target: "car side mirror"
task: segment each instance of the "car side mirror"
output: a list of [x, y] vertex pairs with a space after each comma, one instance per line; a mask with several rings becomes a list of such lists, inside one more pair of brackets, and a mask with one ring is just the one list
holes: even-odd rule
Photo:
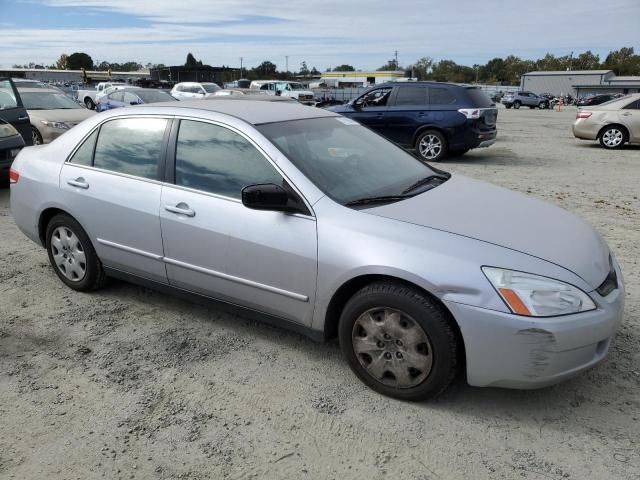
[[256, 210], [276, 211], [294, 213], [307, 213], [303, 203], [292, 195], [284, 188], [275, 184], [257, 184], [244, 187], [241, 192], [242, 203], [245, 207]]

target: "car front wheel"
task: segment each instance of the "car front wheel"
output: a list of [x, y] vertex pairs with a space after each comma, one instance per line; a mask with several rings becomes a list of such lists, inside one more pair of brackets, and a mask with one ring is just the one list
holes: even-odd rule
[[521, 102], [517, 101], [515, 103], [514, 101], [513, 108], [515, 109], [519, 109], [521, 105]]
[[389, 282], [378, 282], [369, 285], [357, 292], [347, 303], [341, 315], [339, 326], [339, 337], [341, 349], [353, 371], [361, 381], [377, 392], [395, 398], [415, 401], [434, 397], [441, 393], [452, 381], [457, 371], [458, 345], [456, 334], [448, 316], [441, 306], [421, 291], [399, 283]]
[[60, 214], [53, 217], [46, 227], [46, 247], [50, 263], [60, 280], [74, 290], [83, 291], [95, 290], [103, 285], [106, 279], [101, 263], [87, 235], [78, 222], [67, 214]]
[[86, 108], [90, 110], [94, 110], [95, 108], [95, 104], [92, 99], [88, 98], [84, 101]]
[[31, 129], [32, 133], [32, 141], [33, 145], [41, 145], [43, 144], [43, 140], [42, 136], [38, 130], [34, 127], [32, 125]]
[[599, 137], [599, 141], [601, 146], [606, 149], [616, 149], [621, 148], [624, 144], [626, 140], [626, 135], [624, 131], [620, 128], [616, 126], [611, 126], [604, 129]]
[[446, 139], [443, 134], [435, 130], [428, 130], [428, 131], [421, 133], [416, 140], [416, 150], [422, 159], [428, 161], [440, 161], [447, 155], [447, 144]]

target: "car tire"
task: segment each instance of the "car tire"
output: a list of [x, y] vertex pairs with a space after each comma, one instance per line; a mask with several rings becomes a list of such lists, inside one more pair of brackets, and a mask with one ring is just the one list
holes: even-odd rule
[[513, 108], [515, 109], [519, 109], [521, 105], [521, 102], [519, 101], [515, 101], [513, 104]]
[[539, 109], [546, 109], [547, 107], [547, 103], [545, 102], [540, 102], [539, 106], [538, 104]]
[[627, 135], [626, 131], [622, 128], [618, 126], [613, 125], [604, 128], [600, 133], [599, 138], [599, 142], [602, 147], [606, 149], [617, 149], [622, 148], [624, 144], [627, 140]]
[[344, 307], [339, 322], [339, 340], [341, 349], [350, 367], [360, 380], [375, 391], [394, 398], [412, 401], [423, 400], [435, 397], [445, 390], [454, 378], [458, 370], [459, 342], [451, 319], [442, 306], [422, 291], [400, 283], [385, 281], [369, 284], [354, 294]]
[[94, 101], [90, 98], [86, 98], [84, 102], [85, 106], [90, 110], [94, 110], [95, 109], [95, 105]]
[[505, 104], [505, 108], [507, 109], [509, 109], [513, 106], [510, 104]]
[[42, 136], [35, 126], [31, 126], [32, 140], [32, 144], [35, 145], [41, 145], [43, 144], [43, 140]]
[[51, 219], [47, 226], [45, 236], [45, 244], [50, 262], [55, 272], [62, 282], [72, 289], [79, 291], [89, 291], [97, 289], [105, 284], [106, 278], [102, 265], [88, 236], [78, 222], [67, 214], [58, 214]]
[[442, 160], [446, 155], [448, 150], [447, 141], [444, 135], [440, 132], [436, 130], [428, 130], [421, 133], [418, 137], [415, 144], [415, 149], [421, 159], [427, 161], [432, 161], [436, 162]]

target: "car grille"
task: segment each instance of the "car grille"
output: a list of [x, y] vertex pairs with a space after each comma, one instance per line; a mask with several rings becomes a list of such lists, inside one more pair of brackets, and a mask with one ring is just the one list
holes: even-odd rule
[[618, 288], [618, 281], [616, 272], [612, 261], [610, 257], [610, 271], [604, 281], [596, 290], [601, 296], [605, 297], [613, 291]]
[[305, 94], [307, 95], [299, 95], [299, 99], [302, 100], [313, 100], [313, 95]]

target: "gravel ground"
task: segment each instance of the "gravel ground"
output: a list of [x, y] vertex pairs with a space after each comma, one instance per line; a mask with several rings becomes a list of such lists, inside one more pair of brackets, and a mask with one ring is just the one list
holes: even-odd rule
[[565, 384], [535, 391], [472, 388], [459, 380], [437, 402], [409, 404], [382, 397], [360, 384], [342, 360], [337, 344], [318, 345], [298, 335], [123, 283], [113, 282], [108, 288], [92, 294], [75, 293], [62, 285], [49, 266], [44, 250], [27, 240], [16, 228], [9, 213], [9, 190], [0, 189], [0, 478], [27, 479], [157, 478], [161, 479], [250, 478], [369, 479], [398, 478], [417, 479], [640, 479], [640, 305], [638, 263], [640, 244], [640, 147], [608, 152], [591, 143], [574, 141], [569, 129], [576, 109], [563, 112], [500, 109], [498, 142], [493, 146], [441, 164], [443, 168], [535, 195], [584, 216], [606, 237], [625, 273], [628, 292], [625, 318], [607, 360], [592, 370]]

